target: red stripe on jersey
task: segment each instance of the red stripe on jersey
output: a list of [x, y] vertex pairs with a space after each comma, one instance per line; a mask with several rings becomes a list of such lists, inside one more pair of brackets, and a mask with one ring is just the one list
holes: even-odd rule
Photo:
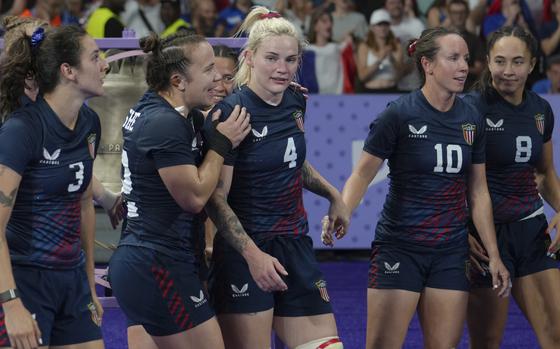
[[334, 338], [318, 346], [316, 349], [322, 349], [329, 348], [327, 347], [333, 344], [340, 343], [341, 343], [340, 339], [338, 338]]

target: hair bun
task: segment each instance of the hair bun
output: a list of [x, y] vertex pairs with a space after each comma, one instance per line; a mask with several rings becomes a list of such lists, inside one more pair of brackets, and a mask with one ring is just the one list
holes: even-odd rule
[[156, 34], [152, 32], [147, 36], [140, 39], [139, 44], [144, 53], [148, 53], [156, 51], [159, 51], [161, 47], [161, 41], [157, 34]]

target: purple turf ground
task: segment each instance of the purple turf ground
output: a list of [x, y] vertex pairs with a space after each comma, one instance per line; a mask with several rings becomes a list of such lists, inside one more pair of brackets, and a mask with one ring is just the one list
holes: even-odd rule
[[[365, 341], [366, 309], [367, 262], [361, 261], [357, 262], [330, 262], [321, 264], [327, 280], [329, 293], [336, 317], [339, 333], [346, 349], [363, 349]], [[512, 302], [503, 343], [501, 349], [520, 349], [539, 348], [536, 339], [529, 325], [516, 305]], [[126, 349], [126, 322], [121, 310], [114, 309], [106, 309], [103, 326], [103, 331], [106, 349]], [[408, 334], [403, 348], [422, 348], [422, 336], [419, 324], [415, 316], [410, 325]], [[465, 332], [458, 349], [468, 349], [468, 337]], [[277, 346], [275, 349], [284, 349]]]

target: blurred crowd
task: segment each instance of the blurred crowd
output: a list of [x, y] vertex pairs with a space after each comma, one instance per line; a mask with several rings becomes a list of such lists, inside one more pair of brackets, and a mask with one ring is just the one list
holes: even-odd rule
[[73, 24], [83, 25], [91, 35], [98, 38], [129, 36], [132, 31], [137, 38], [152, 32], [165, 36], [181, 30], [191, 31], [209, 37], [232, 37], [253, 5], [262, 5], [274, 10], [294, 23], [309, 43], [303, 56], [303, 62], [298, 79], [312, 93], [334, 94], [347, 93], [394, 93], [411, 91], [419, 87], [419, 80], [412, 62], [407, 55], [411, 40], [418, 37], [425, 28], [441, 26], [452, 28], [463, 34], [469, 46], [470, 56], [469, 78], [466, 85], [466, 90], [476, 82], [486, 65], [485, 41], [489, 34], [503, 26], [516, 25], [529, 29], [540, 42], [540, 56], [528, 82], [537, 93], [560, 93], [560, 0], [253, 0], [17, 0], [5, 0], [1, 2], [1, 16], [10, 15], [30, 16], [43, 19], [54, 26]]

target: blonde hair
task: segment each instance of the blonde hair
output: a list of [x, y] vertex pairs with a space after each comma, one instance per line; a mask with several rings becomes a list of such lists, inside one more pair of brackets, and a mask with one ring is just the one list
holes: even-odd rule
[[256, 52], [261, 43], [268, 38], [272, 36], [279, 36], [286, 35], [295, 38], [298, 43], [298, 55], [301, 56], [304, 48], [307, 44], [296, 29], [293, 24], [275, 12], [269, 10], [265, 7], [261, 6], [255, 6], [248, 14], [235, 36], [247, 35], [247, 40], [242, 53], [239, 58], [238, 69], [235, 78], [235, 85], [240, 86], [248, 84], [251, 78], [251, 69], [246, 62], [245, 53], [248, 51]]

